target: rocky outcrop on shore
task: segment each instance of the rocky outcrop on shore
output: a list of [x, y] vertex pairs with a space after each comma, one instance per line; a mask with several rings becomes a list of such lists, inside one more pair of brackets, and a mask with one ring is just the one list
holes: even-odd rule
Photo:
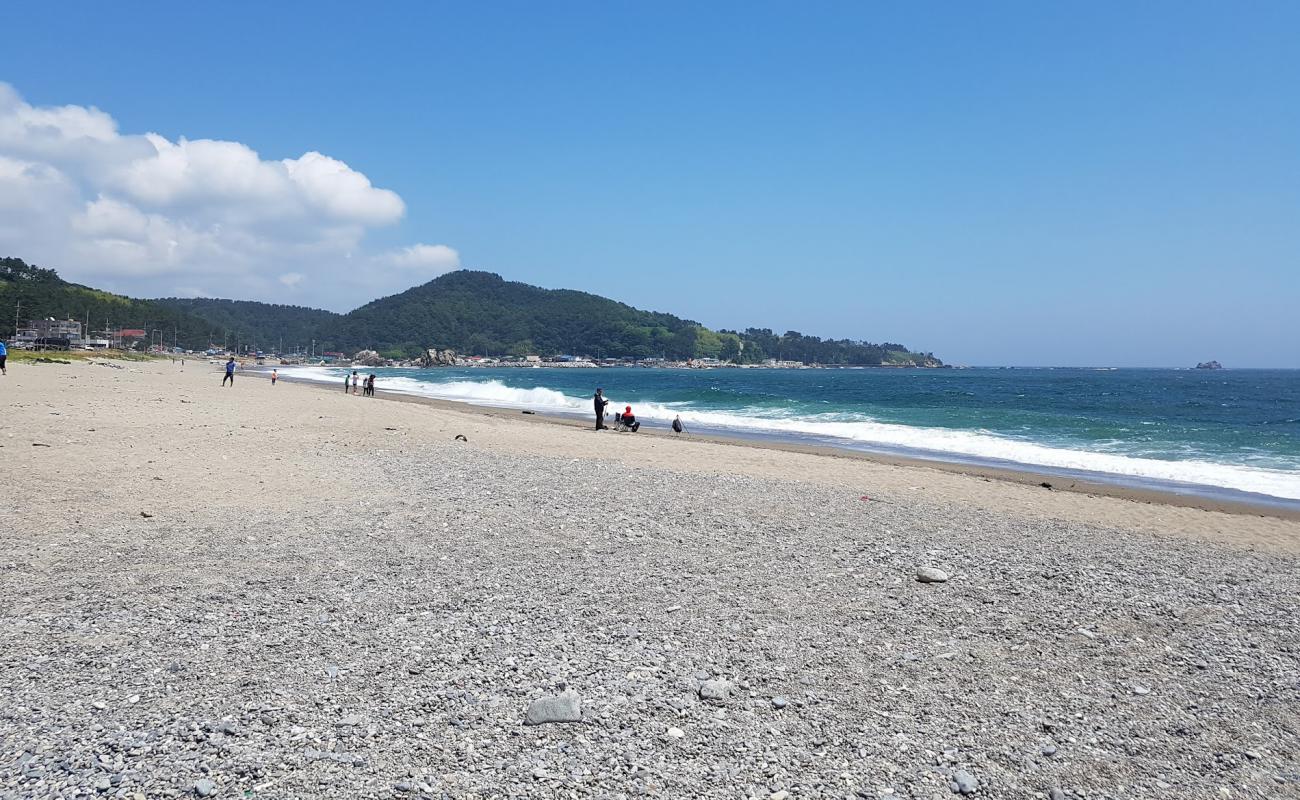
[[418, 361], [418, 365], [425, 368], [447, 366], [455, 366], [460, 362], [457, 354], [454, 350], [430, 348], [426, 350], [424, 354]]
[[388, 362], [377, 352], [373, 350], [362, 350], [355, 354], [351, 360], [352, 365], [369, 366], [383, 366]]

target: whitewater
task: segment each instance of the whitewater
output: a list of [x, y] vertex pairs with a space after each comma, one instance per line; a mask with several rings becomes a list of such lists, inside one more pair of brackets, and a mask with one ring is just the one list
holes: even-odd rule
[[[1096, 478], [1194, 493], [1199, 489], [1221, 489], [1286, 500], [1300, 500], [1300, 470], [1210, 460], [1189, 447], [1189, 456], [1178, 460], [1104, 451], [1114, 443], [1099, 443], [1090, 449], [1037, 441], [1023, 434], [1013, 436], [981, 428], [962, 429], [881, 421], [851, 410], [815, 413], [797, 404], [744, 404], [740, 394], [728, 408], [705, 408], [694, 402], [664, 402], [639, 391], [634, 395], [612, 388], [606, 390], [611, 412], [629, 403], [646, 426], [666, 425], [678, 414], [689, 430], [701, 433], [802, 442], [927, 459], [996, 466], [1030, 467], [1066, 475]], [[511, 386], [499, 377], [476, 379], [440, 375], [423, 371], [383, 370], [379, 386], [383, 391], [491, 407], [530, 410], [538, 413], [587, 418], [592, 416], [592, 398], [544, 386]], [[337, 384], [347, 370], [294, 367], [280, 370], [285, 378]], [[596, 382], [608, 376], [588, 374], [561, 379]]]

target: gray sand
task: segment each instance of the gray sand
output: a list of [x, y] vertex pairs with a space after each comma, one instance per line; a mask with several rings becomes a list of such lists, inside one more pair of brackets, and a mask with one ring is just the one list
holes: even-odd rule
[[[45, 572], [5, 563], [1, 788], [11, 796], [176, 796], [212, 789], [215, 796], [556, 796], [876, 797], [951, 798], [957, 775], [980, 796], [1177, 797], [1282, 797], [1299, 789], [1295, 559], [1067, 524], [1025, 524], [949, 505], [868, 503], [849, 492], [778, 481], [691, 475], [583, 461], [492, 453], [452, 442], [419, 454], [350, 452], [339, 464], [369, 483], [369, 492], [308, 513], [237, 507], [227, 522], [186, 528], [140, 519], [66, 546]], [[567, 689], [581, 697], [583, 723], [524, 727], [529, 701]], [[734, 690], [723, 700], [700, 700], [701, 681], [729, 680]], [[953, 575], [947, 583], [918, 583], [919, 565], [935, 565]]]
[[[1294, 543], [1295, 524], [1040, 491], [913, 469], [859, 466], [819, 457], [579, 431], [251, 381], [220, 395], [206, 377], [71, 366], [18, 374], [0, 436], [4, 484], [0, 532], [0, 797], [783, 797], [1012, 798], [1279, 798], [1300, 796], [1300, 649], [1296, 550], [1249, 543]], [[1079, 520], [1090, 515], [1148, 521], [1155, 533]], [[947, 582], [919, 583], [920, 566], [947, 572]], [[580, 722], [545, 722], [577, 711]], [[1167, 520], [1188, 520], [1187, 536]]]

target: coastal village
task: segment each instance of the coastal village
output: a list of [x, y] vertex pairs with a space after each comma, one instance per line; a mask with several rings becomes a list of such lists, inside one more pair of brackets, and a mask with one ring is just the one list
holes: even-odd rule
[[[157, 328], [115, 328], [106, 323], [104, 329], [91, 333], [87, 324], [76, 319], [51, 317], [31, 320], [19, 327], [10, 345], [17, 350], [93, 351], [102, 350], [136, 351], [156, 355], [188, 355], [245, 360], [283, 365], [350, 366], [413, 368], [453, 367], [470, 368], [548, 368], [591, 369], [617, 367], [680, 369], [825, 369], [827, 365], [775, 358], [752, 364], [742, 364], [715, 358], [676, 360], [659, 357], [638, 359], [624, 358], [597, 359], [581, 355], [559, 354], [554, 355], [494, 356], [461, 354], [451, 349], [428, 348], [419, 358], [400, 359], [386, 358], [375, 350], [363, 349], [350, 355], [340, 352], [305, 353], [301, 352], [261, 351], [253, 344], [241, 349], [229, 349], [213, 344], [201, 351], [179, 347], [169, 342], [168, 331]], [[913, 365], [882, 364], [879, 369]]]

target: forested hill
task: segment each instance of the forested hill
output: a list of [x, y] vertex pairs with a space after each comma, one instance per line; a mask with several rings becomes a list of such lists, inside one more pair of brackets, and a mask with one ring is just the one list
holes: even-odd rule
[[193, 349], [205, 348], [214, 329], [211, 324], [184, 311], [150, 300], [134, 299], [62, 280], [54, 270], [27, 264], [20, 258], [0, 258], [0, 325], [0, 336], [8, 338], [15, 333], [12, 325], [16, 319], [23, 325], [29, 320], [50, 317], [75, 319], [85, 323], [88, 319], [90, 331], [97, 338], [106, 330], [139, 329], [168, 343], [178, 340], [186, 347]]
[[[313, 340], [322, 345], [331, 333], [331, 326], [341, 318], [339, 314], [329, 311], [300, 306], [210, 298], [160, 298], [152, 302], [190, 315], [206, 322], [212, 331], [218, 345], [222, 344], [221, 338], [233, 337], [247, 343], [255, 340], [257, 346], [265, 350], [278, 349], [291, 351], [300, 346], [308, 351]], [[315, 352], [322, 352], [322, 347], [318, 346]]]
[[695, 322], [664, 313], [643, 311], [609, 299], [579, 291], [545, 289], [504, 279], [493, 273], [460, 270], [393, 296], [378, 299], [337, 319], [332, 330], [345, 347], [366, 347], [397, 355], [398, 351], [412, 353], [429, 346], [447, 347], [470, 355], [572, 354], [601, 358], [651, 358], [683, 359], [709, 357], [751, 363], [770, 358], [818, 363], [856, 365], [904, 364], [940, 365], [930, 354], [913, 353], [901, 344], [875, 344], [846, 340], [825, 340], [791, 331], [780, 335], [764, 328], [741, 331], [712, 331]]
[[612, 357], [691, 356], [699, 324], [670, 315], [644, 311], [598, 296], [573, 290], [551, 290], [504, 280], [496, 274], [465, 270], [449, 273], [421, 286], [364, 305], [341, 318], [334, 330], [343, 341], [376, 349], [430, 346], [447, 347], [467, 354], [579, 354], [599, 358]]
[[54, 271], [9, 258], [0, 259], [0, 308], [12, 314], [20, 301], [22, 320], [49, 316], [91, 320], [93, 331], [121, 327], [160, 331], [162, 341], [198, 351], [212, 344], [221, 347], [302, 350], [353, 352], [372, 348], [391, 358], [413, 357], [432, 347], [473, 355], [579, 355], [597, 358], [715, 358], [753, 364], [769, 358], [810, 363], [853, 365], [941, 365], [931, 354], [914, 353], [901, 344], [822, 339], [792, 331], [779, 335], [767, 329], [716, 331], [670, 314], [647, 311], [582, 291], [542, 289], [485, 272], [459, 270], [395, 295], [375, 300], [345, 315], [297, 306], [202, 298], [137, 300], [62, 281]]

